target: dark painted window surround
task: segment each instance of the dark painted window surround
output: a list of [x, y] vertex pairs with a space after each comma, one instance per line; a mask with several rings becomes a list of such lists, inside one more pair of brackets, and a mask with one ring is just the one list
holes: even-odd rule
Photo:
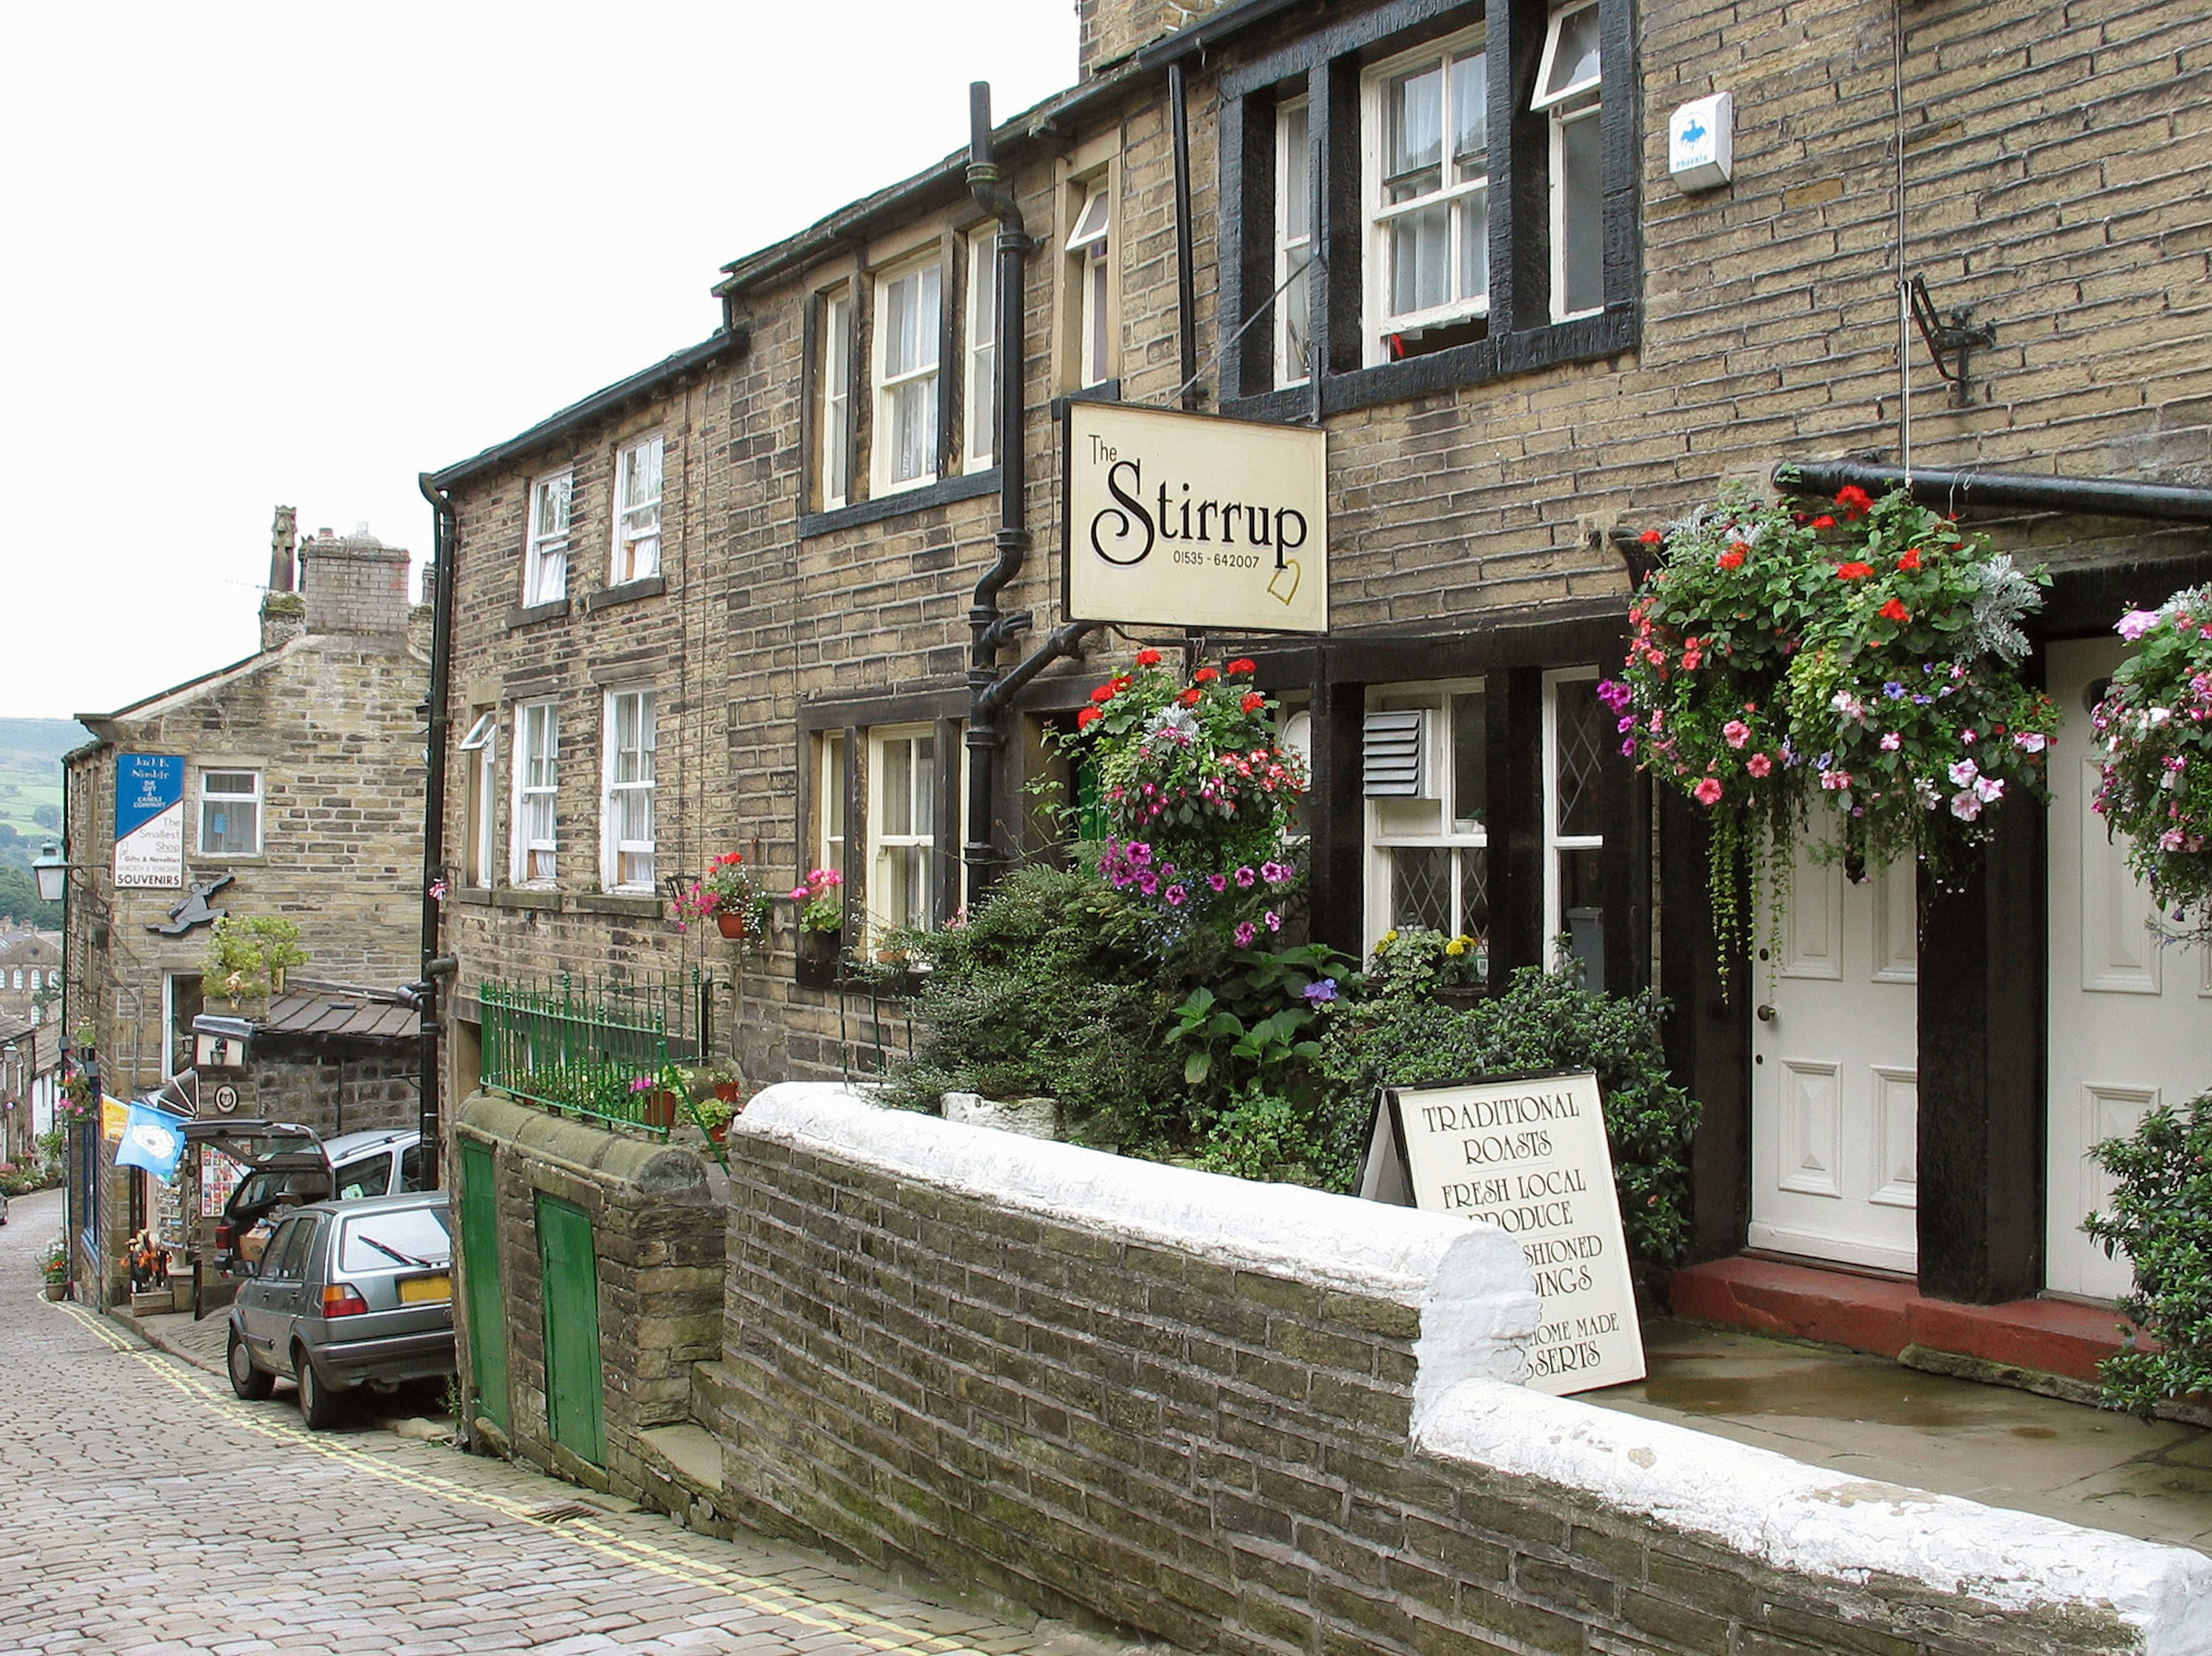
[[[1641, 243], [1632, 0], [1601, 0], [1605, 309], [1565, 323], [1550, 320], [1549, 117], [1528, 109], [1551, 9], [1547, 0], [1392, 0], [1237, 66], [1222, 76], [1221, 411], [1287, 421], [1340, 411], [1489, 381], [1556, 363], [1601, 358], [1636, 347]], [[1483, 21], [1489, 63], [1491, 333], [1485, 338], [1395, 362], [1364, 366], [1363, 267], [1367, 245], [1362, 198], [1360, 76], [1364, 65]], [[1310, 337], [1321, 369], [1315, 381], [1278, 389], [1273, 383], [1273, 329], [1264, 315], [1231, 343], [1274, 290], [1274, 115], [1279, 101], [1308, 97], [1316, 237], [1327, 267], [1313, 287]]]

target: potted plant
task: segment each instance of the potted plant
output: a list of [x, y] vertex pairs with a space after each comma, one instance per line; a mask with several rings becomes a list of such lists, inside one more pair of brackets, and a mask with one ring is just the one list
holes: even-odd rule
[[637, 1121], [644, 1126], [664, 1132], [674, 1126], [685, 1089], [684, 1075], [672, 1062], [653, 1071], [635, 1075], [628, 1084], [627, 1092]]
[[300, 945], [298, 924], [279, 916], [222, 916], [215, 922], [203, 964], [205, 980], [225, 995], [235, 1012], [242, 1002], [283, 993], [288, 971], [307, 963], [312, 956]]
[[690, 1106], [692, 1117], [710, 1142], [719, 1145], [726, 1139], [729, 1124], [738, 1111], [738, 1106], [714, 1094], [703, 1099], [695, 1100]]
[[789, 893], [796, 907], [795, 977], [800, 986], [823, 990], [834, 986], [842, 946], [844, 916], [842, 874], [833, 869], [818, 868], [809, 870], [803, 882]]
[[2114, 831], [2129, 836], [2128, 866], [2149, 888], [2168, 934], [2212, 944], [2212, 585], [2178, 592], [2156, 611], [2134, 611], [2122, 618], [2115, 630], [2138, 649], [2115, 673], [2092, 716], [2104, 750], [2099, 759], [2103, 781], [2093, 805]]
[[742, 852], [734, 850], [714, 857], [703, 879], [688, 882], [672, 904], [672, 916], [684, 931], [692, 919], [714, 919], [725, 939], [750, 942], [757, 948], [765, 947], [771, 910], [769, 898], [754, 879]]
[[69, 1250], [65, 1240], [57, 1237], [47, 1245], [42, 1264], [45, 1298], [51, 1301], [59, 1301], [66, 1296], [69, 1284]]

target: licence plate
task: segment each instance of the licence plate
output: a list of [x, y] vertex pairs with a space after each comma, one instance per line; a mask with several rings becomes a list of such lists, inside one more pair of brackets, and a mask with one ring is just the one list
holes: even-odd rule
[[398, 1298], [404, 1304], [447, 1300], [452, 1298], [452, 1284], [450, 1274], [403, 1279], [398, 1284]]

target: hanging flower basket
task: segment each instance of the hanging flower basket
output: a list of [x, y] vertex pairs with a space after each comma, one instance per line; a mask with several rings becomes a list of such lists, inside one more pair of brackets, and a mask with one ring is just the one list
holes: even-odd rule
[[1748, 940], [1738, 870], [1745, 861], [1776, 896], [1801, 837], [1857, 869], [1912, 855], [1942, 877], [1957, 870], [1966, 849], [1987, 839], [1995, 807], [2022, 792], [2044, 800], [2046, 756], [2058, 710], [2021, 676], [2030, 646], [2020, 623], [2040, 606], [2044, 575], [2022, 574], [2007, 556], [1899, 491], [1878, 501], [1847, 487], [1830, 511], [1808, 512], [1736, 490], [1643, 541], [1664, 550], [1629, 612], [1633, 637], [1622, 679], [1600, 687], [1618, 717], [1623, 752], [1709, 811], [1712, 823], [1711, 884], [1716, 932], [1724, 959]]
[[2178, 592], [2156, 611], [2135, 611], [2122, 618], [2116, 629], [2137, 651], [2114, 675], [2092, 719], [2101, 740], [2101, 786], [2093, 805], [2115, 831], [2129, 836], [2128, 866], [2148, 886], [2169, 935], [2212, 943], [2212, 585]]
[[1284, 851], [1285, 831], [1309, 780], [1303, 759], [1278, 744], [1274, 702], [1251, 684], [1256, 664], [1246, 658], [1198, 667], [1187, 684], [1155, 648], [1139, 651], [1131, 668], [1095, 688], [1067, 746], [1095, 759], [1107, 837], [1096, 849], [1101, 875], [1126, 898], [1156, 910], [1173, 931], [1203, 918], [1245, 949], [1280, 928], [1298, 872]]
[[771, 910], [770, 900], [746, 866], [743, 852], [732, 851], [714, 856], [704, 878], [685, 883], [672, 903], [670, 913], [681, 930], [688, 931], [692, 920], [714, 919], [723, 938], [750, 942], [757, 948], [765, 946]]

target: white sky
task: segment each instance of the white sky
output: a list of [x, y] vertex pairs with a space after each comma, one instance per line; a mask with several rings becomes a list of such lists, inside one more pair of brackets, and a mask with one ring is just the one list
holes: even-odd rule
[[990, 80], [1000, 120], [1074, 79], [1073, 0], [725, 0], [725, 3], [277, 5], [9, 5], [0, 15], [0, 465], [9, 504], [0, 567], [0, 715], [51, 716], [111, 709], [252, 653], [273, 505], [295, 504], [302, 533], [356, 525], [427, 557], [431, 521], [415, 477], [467, 456], [714, 331], [718, 267], [964, 145], [969, 80]]

